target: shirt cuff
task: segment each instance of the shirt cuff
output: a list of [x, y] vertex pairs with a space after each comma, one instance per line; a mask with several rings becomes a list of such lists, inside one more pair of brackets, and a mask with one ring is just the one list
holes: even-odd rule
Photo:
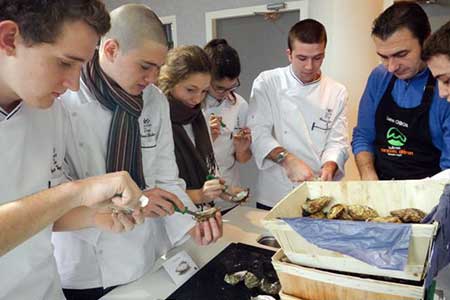
[[273, 149], [277, 147], [281, 147], [281, 146], [276, 140], [272, 139], [262, 142], [258, 143], [262, 146], [255, 147], [257, 146], [252, 147], [252, 152], [255, 158], [255, 161], [259, 169], [262, 170], [267, 169], [277, 164], [271, 160], [266, 158]]
[[334, 180], [338, 180], [344, 177], [345, 173], [345, 163], [348, 158], [346, 154], [341, 151], [327, 151], [323, 153], [321, 161], [322, 161], [322, 165], [329, 161], [335, 162], [337, 165], [338, 169], [335, 174], [334, 176]]

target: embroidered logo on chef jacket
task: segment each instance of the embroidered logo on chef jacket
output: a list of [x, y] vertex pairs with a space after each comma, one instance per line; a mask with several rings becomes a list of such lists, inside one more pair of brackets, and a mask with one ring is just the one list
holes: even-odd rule
[[156, 134], [153, 130], [152, 125], [150, 118], [144, 118], [143, 121], [143, 125], [141, 128], [141, 148], [152, 148], [156, 147]]
[[50, 171], [50, 180], [48, 183], [48, 188], [53, 187], [58, 185], [63, 182], [64, 176], [62, 162], [59, 158], [58, 152], [57, 152], [55, 147], [53, 147], [52, 160]]
[[332, 124], [331, 118], [333, 110], [334, 109], [326, 109], [326, 110], [324, 115], [320, 117], [318, 121], [312, 123], [312, 125], [311, 130], [313, 131], [316, 129], [324, 131], [329, 131], [331, 128], [331, 122]]

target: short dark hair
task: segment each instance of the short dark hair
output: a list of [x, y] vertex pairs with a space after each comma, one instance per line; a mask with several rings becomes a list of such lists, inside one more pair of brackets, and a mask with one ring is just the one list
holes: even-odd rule
[[323, 43], [326, 45], [327, 41], [327, 37], [326, 30], [323, 24], [313, 19], [306, 19], [298, 22], [293, 26], [291, 28], [288, 35], [288, 47], [292, 52], [292, 46], [295, 39], [303, 43], [312, 44], [316, 44]]
[[239, 56], [236, 50], [230, 46], [225, 39], [212, 39], [204, 48], [210, 60], [212, 69], [212, 77], [217, 80], [228, 78], [232, 79], [236, 78], [240, 75], [241, 69], [240, 61]]
[[424, 46], [422, 52], [422, 61], [426, 61], [430, 60], [433, 56], [440, 55], [440, 54], [445, 55], [450, 59], [450, 21], [440, 28], [434, 33], [425, 41]]
[[399, 1], [392, 5], [383, 12], [374, 20], [372, 30], [372, 35], [381, 39], [381, 40], [385, 40], [398, 30], [404, 28], [408, 29], [419, 42], [422, 47], [424, 42], [431, 32], [431, 28], [429, 20], [425, 12], [419, 4], [408, 1]]
[[92, 27], [99, 36], [104, 35], [110, 28], [110, 19], [109, 14], [102, 0], [0, 0], [0, 21], [11, 20], [18, 24], [21, 36], [28, 45], [43, 43], [51, 43], [55, 42], [62, 29], [62, 25], [67, 21], [83, 21]]

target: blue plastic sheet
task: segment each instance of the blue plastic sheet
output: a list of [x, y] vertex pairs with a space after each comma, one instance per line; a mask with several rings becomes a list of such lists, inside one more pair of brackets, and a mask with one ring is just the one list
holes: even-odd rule
[[436, 220], [439, 224], [439, 228], [432, 249], [430, 257], [430, 267], [428, 271], [425, 284], [427, 288], [430, 286], [434, 277], [437, 276], [438, 272], [448, 265], [450, 262], [450, 185], [446, 184], [443, 195], [441, 195], [439, 203], [424, 219], [421, 223], [432, 223]]
[[306, 217], [300, 218], [281, 218], [286, 222], [298, 233], [309, 242], [321, 248], [338, 252], [353, 257], [369, 264], [383, 269], [398, 270], [403, 270], [407, 263], [409, 243], [412, 229], [410, 224], [402, 224], [363, 222], [340, 220], [314, 219]]

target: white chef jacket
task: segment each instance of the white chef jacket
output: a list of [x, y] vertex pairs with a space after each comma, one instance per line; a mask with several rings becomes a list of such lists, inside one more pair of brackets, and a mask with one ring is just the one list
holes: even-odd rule
[[281, 146], [305, 162], [313, 171], [316, 176], [320, 176], [322, 165], [328, 161], [336, 162], [338, 169], [334, 179], [338, 180], [344, 176], [344, 165], [348, 157], [349, 146], [348, 141], [347, 106], [348, 95], [346, 87], [323, 74], [320, 79], [310, 84], [304, 84], [295, 76], [290, 65], [285, 67], [262, 72], [254, 81], [249, 104], [249, 114], [247, 122], [252, 131], [253, 140], [251, 147], [256, 163], [259, 169], [257, 189], [255, 195], [258, 202], [272, 207], [297, 185], [289, 181], [285, 169], [265, 157], [276, 147]]
[[[186, 238], [186, 233], [196, 224], [190, 216], [178, 214], [163, 218], [147, 218], [144, 224], [136, 226], [134, 230], [119, 234], [104, 232], [94, 228], [72, 232], [54, 233], [55, 254], [63, 287], [71, 289], [83, 289], [114, 286], [128, 283], [141, 277], [153, 267], [155, 261], [169, 249]], [[175, 159], [168, 101], [160, 90], [150, 85], [143, 93], [144, 104], [142, 114], [139, 118], [144, 176], [148, 188], [159, 187], [175, 194], [191, 209], [195, 207], [186, 193], [184, 181], [178, 178], [178, 170]], [[64, 105], [68, 111], [73, 124], [75, 140], [78, 145], [67, 155], [72, 156], [75, 152], [79, 153], [82, 163], [74, 166], [76, 176], [83, 177], [105, 174], [106, 168], [106, 156], [108, 136], [112, 113], [100, 105], [82, 81], [79, 92], [68, 92], [62, 96]]]
[[240, 128], [246, 127], [248, 104], [240, 95], [236, 94], [236, 101], [234, 105], [229, 100], [224, 100], [220, 102], [209, 94], [206, 99], [204, 108], [207, 121], [212, 114], [222, 117], [222, 121], [226, 126], [225, 128], [221, 128], [221, 132], [220, 134], [213, 143], [214, 154], [219, 167], [222, 178], [226, 179], [226, 184], [234, 186], [240, 186], [239, 169], [239, 165], [235, 158], [235, 150], [231, 134], [234, 134], [238, 132]]
[[[0, 108], [0, 191], [0, 204], [7, 203], [32, 194], [65, 181], [63, 169], [63, 162], [65, 150], [65, 139], [70, 131], [67, 118], [64, 114], [61, 104], [56, 101], [53, 106], [45, 110], [33, 108], [22, 102], [9, 114]], [[62, 293], [51, 243], [51, 236], [52, 224], [6, 254], [0, 257], [0, 300], [21, 299], [46, 300], [51, 299], [65, 299]]]

